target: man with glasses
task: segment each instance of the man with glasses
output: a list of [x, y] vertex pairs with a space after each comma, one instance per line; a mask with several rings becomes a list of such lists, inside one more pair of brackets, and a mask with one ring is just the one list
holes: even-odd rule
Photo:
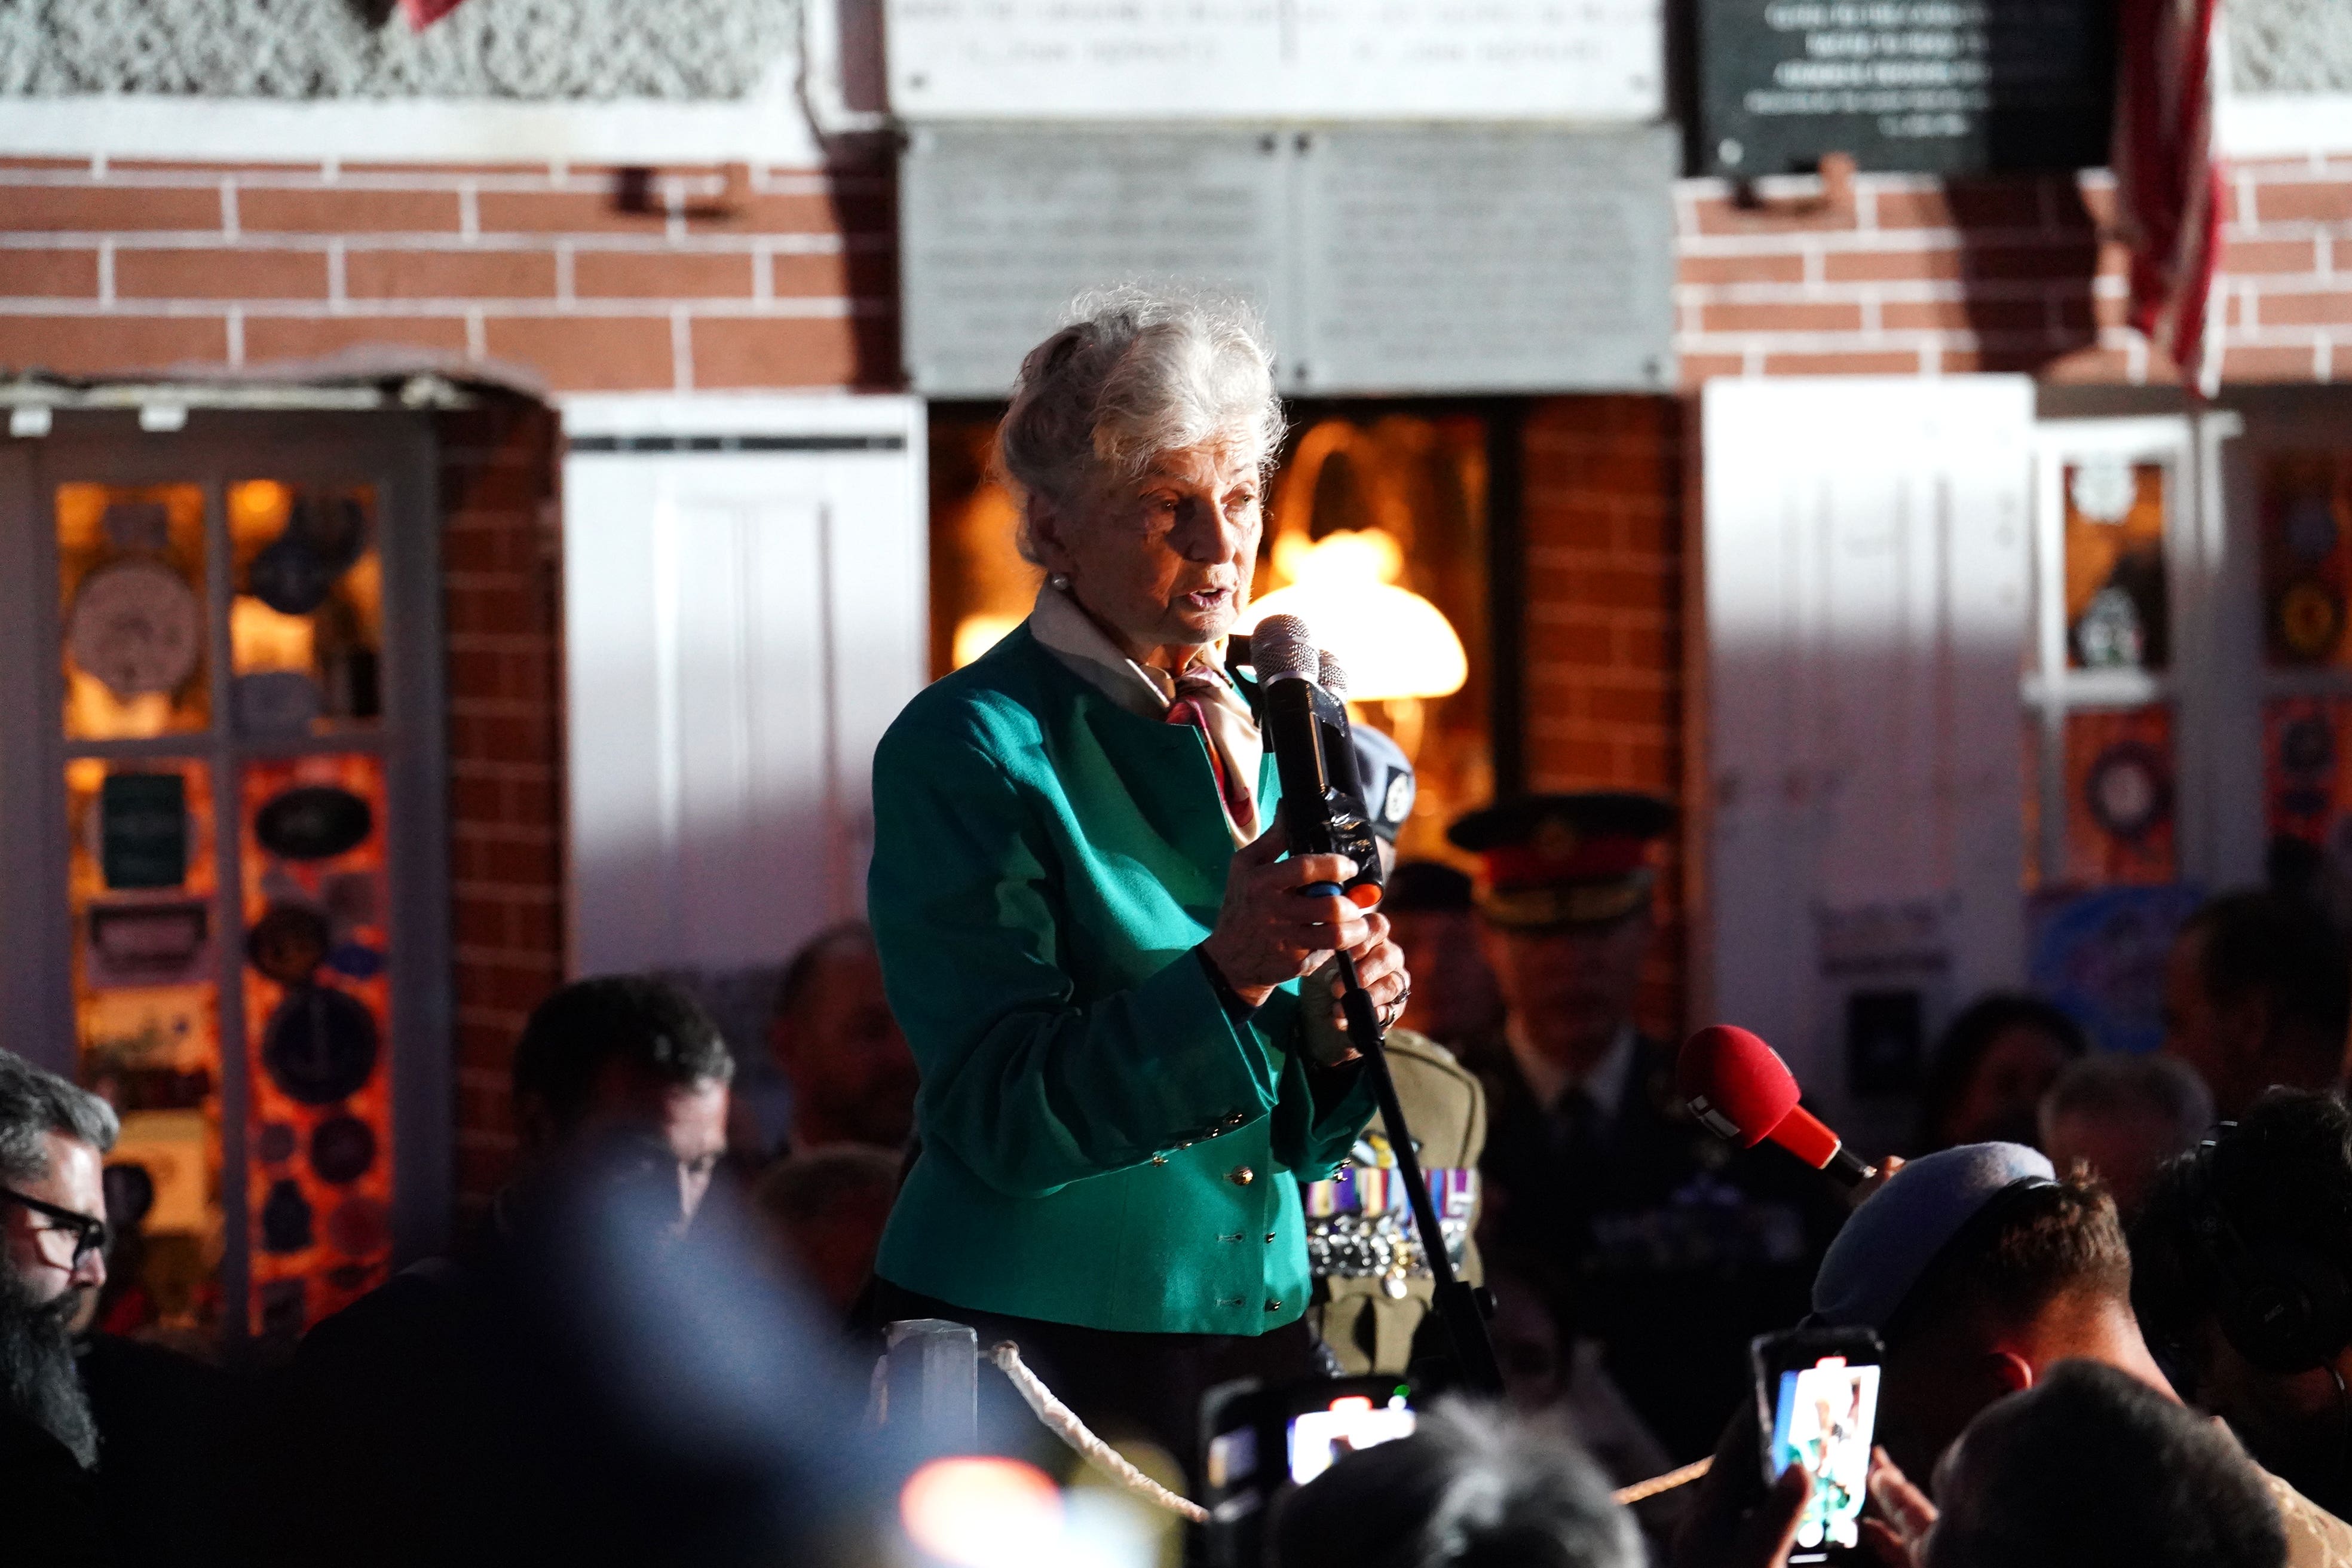
[[102, 1161], [119, 1133], [116, 1115], [102, 1100], [7, 1051], [0, 1049], [0, 1495], [42, 1500], [40, 1506], [16, 1510], [5, 1538], [29, 1563], [74, 1563], [106, 1561], [107, 1542], [93, 1469], [99, 1458], [99, 1430], [76, 1366], [72, 1323], [88, 1293], [95, 1293], [105, 1279]]

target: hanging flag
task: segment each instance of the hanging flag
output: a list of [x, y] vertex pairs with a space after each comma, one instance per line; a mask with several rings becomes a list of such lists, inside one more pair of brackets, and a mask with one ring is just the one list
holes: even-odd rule
[[457, 8], [464, 0], [400, 0], [400, 7], [414, 31], [422, 31]]
[[2130, 250], [2128, 323], [2172, 356], [2190, 389], [2210, 393], [2218, 386], [2219, 356], [2206, 338], [2207, 313], [2218, 261], [2222, 193], [2221, 170], [2213, 159], [2211, 52], [2218, 0], [2118, 0], [2119, 69], [2112, 154], [2120, 234]]

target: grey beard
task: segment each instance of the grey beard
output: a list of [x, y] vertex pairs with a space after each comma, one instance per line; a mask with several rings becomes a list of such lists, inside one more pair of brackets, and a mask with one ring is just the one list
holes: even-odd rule
[[100, 1436], [76, 1364], [70, 1323], [78, 1304], [78, 1291], [68, 1290], [52, 1301], [41, 1302], [5, 1263], [0, 1263], [0, 1404], [5, 1404], [64, 1445], [86, 1470], [97, 1463]]

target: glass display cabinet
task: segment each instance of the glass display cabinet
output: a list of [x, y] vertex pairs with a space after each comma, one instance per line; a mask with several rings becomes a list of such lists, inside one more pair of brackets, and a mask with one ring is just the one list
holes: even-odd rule
[[409, 415], [197, 411], [174, 429], [147, 429], [133, 413], [58, 413], [44, 432], [0, 444], [0, 1006], [11, 1048], [75, 1076], [117, 1107], [123, 1127], [104, 1178], [115, 1243], [100, 1324], [219, 1351], [278, 1348], [442, 1239], [449, 1187], [449, 966], [436, 507], [428, 428]]

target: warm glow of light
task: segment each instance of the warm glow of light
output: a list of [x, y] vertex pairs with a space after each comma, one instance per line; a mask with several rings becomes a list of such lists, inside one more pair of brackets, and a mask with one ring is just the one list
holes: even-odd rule
[[143, 739], [162, 735], [171, 727], [173, 715], [172, 694], [163, 692], [142, 693], [127, 699], [117, 698], [100, 679], [76, 668], [67, 668], [68, 733], [90, 739]]
[[1000, 614], [978, 613], [962, 617], [953, 632], [951, 657], [954, 668], [961, 668], [973, 662], [1022, 623], [1024, 616]]
[[1402, 568], [1402, 553], [1393, 536], [1378, 528], [1336, 532], [1317, 542], [1293, 532], [1276, 542], [1273, 564], [1292, 582], [1253, 603], [1238, 630], [1246, 632], [1271, 613], [1297, 616], [1307, 624], [1318, 647], [1335, 657], [1348, 672], [1349, 700], [1366, 701], [1446, 696], [1461, 689], [1467, 678], [1466, 656], [1458, 635], [1434, 604], [1394, 584]]
[[267, 537], [282, 529], [291, 505], [292, 492], [287, 486], [273, 480], [260, 479], [235, 483], [228, 488], [228, 503], [233, 531], [242, 536], [249, 533]]
[[1043, 1471], [1022, 1461], [999, 1458], [950, 1458], [931, 1461], [916, 1471], [902, 1490], [899, 1513], [908, 1536], [925, 1552], [962, 1568], [1024, 1568], [1055, 1556], [1064, 1532], [1063, 1501], [1057, 1488]]
[[1358, 531], [1340, 530], [1317, 542], [1302, 532], [1286, 533], [1277, 540], [1272, 553], [1276, 570], [1295, 584], [1318, 576], [1369, 578], [1383, 584], [1394, 584], [1402, 574], [1402, 551], [1394, 537], [1381, 528]]
[[240, 674], [277, 670], [311, 671], [314, 657], [314, 627], [310, 616], [285, 616], [254, 596], [241, 595], [232, 603], [230, 629], [234, 652], [233, 668]]
[[1332, 1401], [1328, 1408], [1334, 1413], [1370, 1413], [1373, 1407], [1372, 1401], [1367, 1396], [1348, 1396]]

